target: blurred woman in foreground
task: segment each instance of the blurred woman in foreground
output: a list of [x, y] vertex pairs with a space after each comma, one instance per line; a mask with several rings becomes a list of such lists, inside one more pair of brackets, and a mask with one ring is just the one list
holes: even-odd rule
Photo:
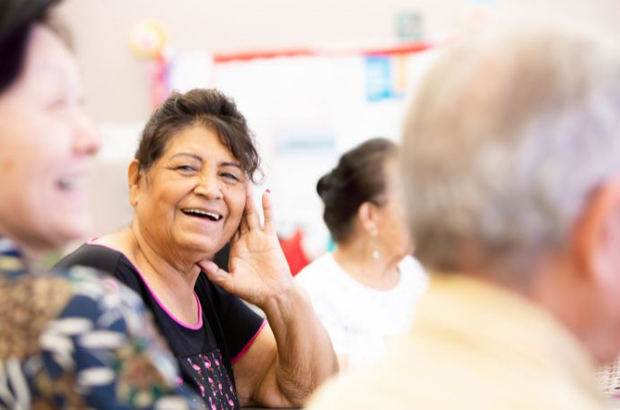
[[181, 396], [182, 392], [175, 382], [176, 368], [172, 358], [158, 339], [140, 301], [131, 291], [111, 280], [103, 281], [91, 270], [75, 269], [57, 273], [43, 273], [35, 267], [44, 254], [84, 235], [90, 227], [83, 182], [88, 158], [98, 150], [99, 143], [91, 123], [83, 111], [81, 86], [76, 63], [70, 51], [48, 19], [48, 10], [55, 1], [19, 0], [1, 0], [0, 5], [0, 333], [0, 408], [149, 408], [161, 406], [202, 408], [202, 401]]

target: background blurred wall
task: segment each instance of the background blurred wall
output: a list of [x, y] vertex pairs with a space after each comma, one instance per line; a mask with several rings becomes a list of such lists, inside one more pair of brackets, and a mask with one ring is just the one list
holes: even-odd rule
[[[140, 20], [151, 19], [160, 23], [168, 34], [171, 46], [179, 52], [195, 50], [226, 52], [312, 47], [321, 48], [348, 48], [382, 46], [396, 43], [396, 17], [399, 12], [418, 12], [422, 17], [422, 32], [425, 40], [440, 42], [463, 30], [475, 9], [487, 9], [500, 16], [533, 17], [557, 17], [591, 24], [620, 38], [620, 0], [380, 0], [308, 0], [304, 1], [278, 0], [247, 1], [243, 0], [212, 1], [207, 0], [65, 0], [60, 9], [60, 15], [72, 33], [78, 60], [82, 69], [88, 109], [96, 121], [104, 138], [102, 151], [97, 162], [90, 185], [96, 222], [93, 234], [97, 235], [117, 229], [129, 223], [131, 214], [126, 191], [126, 166], [132, 154], [138, 134], [151, 109], [147, 62], [135, 57], [129, 49], [128, 34], [133, 25]], [[118, 156], [119, 143], [126, 140], [126, 145]], [[112, 145], [106, 144], [113, 136], [116, 142]], [[116, 160], [105, 160], [110, 153]]]
[[150, 18], [160, 21], [168, 33], [172, 44], [179, 49], [206, 49], [214, 51], [226, 51], [290, 47], [341, 45], [368, 45], [395, 40], [395, 19], [398, 11], [413, 10], [422, 13], [425, 36], [430, 40], [439, 39], [453, 31], [469, 8], [476, 5], [489, 5], [502, 14], [532, 16], [559, 16], [587, 21], [609, 30], [620, 37], [620, 0], [502, 0], [490, 1], [440, 0], [266, 0], [259, 1], [239, 0], [215, 1], [211, 0], [65, 0], [62, 11], [66, 21], [73, 33], [79, 60], [83, 68], [89, 107], [97, 121], [130, 121], [143, 120], [149, 113], [149, 89], [144, 73], [145, 66], [131, 54], [128, 45], [128, 33], [133, 24], [141, 19]]

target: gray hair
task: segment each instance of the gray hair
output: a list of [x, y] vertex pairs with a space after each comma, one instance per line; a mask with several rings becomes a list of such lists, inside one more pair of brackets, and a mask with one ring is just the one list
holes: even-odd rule
[[613, 45], [593, 36], [556, 28], [523, 27], [470, 39], [447, 50], [427, 75], [405, 122], [402, 165], [409, 223], [416, 242], [416, 255], [433, 271], [456, 271], [464, 268], [464, 254], [473, 250], [479, 263], [512, 271], [528, 269], [523, 263], [541, 250], [558, 249], [566, 245], [571, 231], [589, 194], [610, 177], [620, 173], [620, 53]]

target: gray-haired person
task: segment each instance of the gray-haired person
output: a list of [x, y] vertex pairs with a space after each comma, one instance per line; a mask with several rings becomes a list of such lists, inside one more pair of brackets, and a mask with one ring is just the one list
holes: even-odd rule
[[620, 53], [614, 44], [597, 37], [559, 28], [523, 26], [472, 38], [447, 50], [428, 74], [405, 121], [402, 165], [409, 225], [416, 242], [416, 256], [433, 273], [429, 292], [419, 305], [416, 324], [379, 366], [344, 378], [320, 391], [309, 408], [532, 409], [594, 409], [606, 407], [596, 382], [596, 365], [613, 360], [620, 350]]

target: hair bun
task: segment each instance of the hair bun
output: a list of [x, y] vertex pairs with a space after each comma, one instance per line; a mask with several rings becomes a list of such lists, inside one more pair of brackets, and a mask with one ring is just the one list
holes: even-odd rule
[[316, 186], [316, 190], [324, 205], [323, 218], [335, 242], [338, 243], [346, 239], [353, 229], [352, 222], [360, 205], [366, 201], [377, 200], [385, 191], [385, 178], [384, 165], [387, 158], [395, 155], [398, 149], [393, 142], [384, 138], [374, 138], [363, 143], [344, 153], [340, 158], [336, 167], [319, 179]]
[[329, 196], [334, 186], [334, 174], [333, 176], [334, 171], [331, 171], [322, 176], [317, 183], [316, 190], [318, 194], [324, 203]]

